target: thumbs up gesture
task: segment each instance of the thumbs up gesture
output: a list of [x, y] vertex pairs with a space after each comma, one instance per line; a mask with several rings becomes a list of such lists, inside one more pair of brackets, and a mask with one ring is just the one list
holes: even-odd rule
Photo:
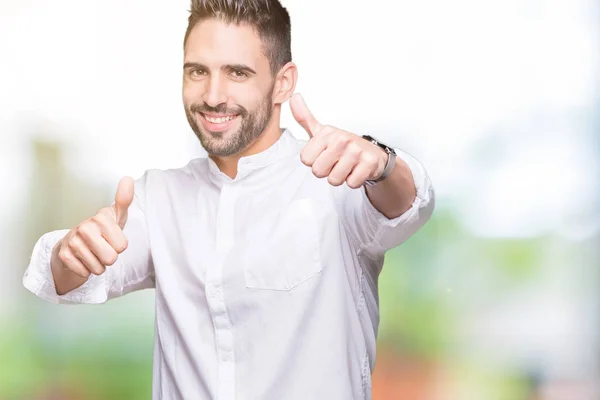
[[125, 177], [119, 183], [113, 205], [99, 210], [95, 215], [76, 226], [58, 243], [58, 259], [64, 268], [85, 279], [91, 274], [100, 275], [105, 272], [106, 266], [114, 265], [119, 254], [127, 248], [128, 242], [123, 232], [128, 216], [128, 209], [133, 201], [134, 195], [134, 183], [131, 178]]
[[364, 185], [367, 180], [373, 180], [379, 177], [384, 171], [388, 156], [382, 149], [359, 136], [331, 126], [320, 124], [310, 111], [300, 94], [294, 94], [290, 100], [290, 105], [292, 113], [297, 122], [307, 131], [310, 139], [301, 153], [301, 159], [304, 164], [312, 168], [313, 174], [319, 178], [327, 178], [329, 183], [334, 186], [339, 186], [346, 182], [350, 188], [358, 188]]

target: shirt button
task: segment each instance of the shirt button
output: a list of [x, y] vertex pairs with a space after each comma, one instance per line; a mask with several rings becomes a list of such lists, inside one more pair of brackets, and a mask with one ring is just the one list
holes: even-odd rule
[[221, 359], [223, 362], [227, 362], [231, 361], [231, 357], [229, 353], [224, 353], [221, 358]]

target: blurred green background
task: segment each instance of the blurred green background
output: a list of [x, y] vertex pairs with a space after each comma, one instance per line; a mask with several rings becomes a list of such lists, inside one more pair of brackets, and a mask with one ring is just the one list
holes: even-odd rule
[[[598, 198], [600, 110], [598, 54], [600, 16], [598, 1], [436, 1], [421, 3], [372, 1], [369, 10], [351, 2], [283, 1], [291, 13], [295, 38], [293, 52], [301, 71], [299, 88], [318, 119], [354, 132], [367, 132], [412, 154], [425, 164], [437, 191], [437, 208], [430, 222], [410, 240], [388, 254], [380, 282], [381, 320], [373, 391], [375, 400], [600, 400], [600, 278], [598, 270], [599, 208]], [[153, 341], [153, 291], [135, 293], [100, 306], [56, 306], [45, 303], [22, 288], [21, 279], [36, 240], [45, 232], [73, 226], [110, 202], [121, 175], [139, 176], [145, 169], [178, 167], [203, 153], [185, 122], [180, 99], [180, 49], [188, 2], [117, 1], [99, 2], [1, 0], [0, 11], [0, 176], [2, 180], [0, 243], [0, 400], [150, 399]], [[282, 124], [303, 135], [286, 109]], [[331, 18], [344, 10], [344, 18]], [[365, 30], [354, 29], [359, 20]]]

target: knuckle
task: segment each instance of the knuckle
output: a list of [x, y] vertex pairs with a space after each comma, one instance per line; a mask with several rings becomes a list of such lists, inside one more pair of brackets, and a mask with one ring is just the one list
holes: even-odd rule
[[103, 266], [101, 265], [97, 267], [90, 271], [93, 274], [97, 276], [101, 275], [105, 272], [106, 268]]
[[371, 167], [375, 167], [378, 165], [378, 161], [376, 157], [369, 153], [365, 153], [363, 156], [364, 163], [368, 166]]
[[309, 158], [305, 152], [301, 152], [300, 157], [301, 162], [305, 165], [308, 166], [312, 166], [312, 164]]
[[66, 247], [72, 251], [76, 251], [78, 249], [79, 245], [77, 240], [74, 239], [76, 238], [73, 238], [66, 243]]
[[344, 135], [339, 135], [335, 138], [334, 143], [334, 145], [337, 149], [344, 150], [348, 148], [351, 143], [350, 139]]
[[118, 254], [115, 252], [114, 252], [104, 257], [106, 258], [102, 260], [102, 264], [105, 266], [111, 266], [115, 264], [118, 258]]
[[92, 224], [94, 223], [89, 222], [92, 220], [88, 220], [80, 224], [77, 229], [77, 234], [83, 237], [87, 237], [89, 238], [92, 234]]
[[71, 254], [63, 249], [60, 249], [58, 253], [58, 258], [64, 265], [68, 264], [71, 260], [72, 258]]
[[356, 164], [360, 160], [362, 151], [356, 146], [349, 146], [345, 154], [352, 162]]
[[360, 145], [355, 142], [353, 142], [349, 147], [349, 153], [353, 155], [354, 156], [359, 157], [362, 155], [363, 151], [363, 150]]
[[312, 166], [314, 167], [312, 169], [314, 175], [319, 178], [323, 178], [327, 176], [327, 174], [321, 168]]
[[115, 250], [117, 253], [121, 253], [125, 251], [128, 247], [128, 242], [127, 238], [123, 238], [123, 240], [118, 243], [115, 247]]
[[365, 152], [362, 156], [365, 163], [369, 164], [373, 163], [374, 159], [374, 156], [373, 158], [372, 154]]
[[90, 221], [95, 224], [98, 225], [104, 225], [106, 221], [106, 217], [104, 214], [98, 213], [97, 214], [90, 218]]
[[338, 136], [340, 141], [346, 145], [347, 146], [354, 143], [353, 139], [350, 135], [346, 134], [341, 134], [339, 135]]
[[356, 178], [349, 178], [347, 181], [348, 186], [353, 189], [358, 189], [361, 185]]
[[329, 176], [328, 181], [331, 185], [336, 186], [340, 186], [343, 182], [343, 180], [339, 180], [341, 179], [335, 177]]

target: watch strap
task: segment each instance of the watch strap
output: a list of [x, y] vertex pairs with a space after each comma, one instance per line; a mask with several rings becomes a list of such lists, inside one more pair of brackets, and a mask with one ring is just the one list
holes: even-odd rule
[[365, 183], [372, 186], [386, 179], [392, 172], [394, 168], [396, 161], [396, 153], [394, 149], [379, 142], [371, 136], [367, 135], [361, 136], [366, 140], [367, 140], [384, 150], [388, 155], [388, 159], [385, 167], [383, 172], [381, 176], [374, 180], [367, 180]]

